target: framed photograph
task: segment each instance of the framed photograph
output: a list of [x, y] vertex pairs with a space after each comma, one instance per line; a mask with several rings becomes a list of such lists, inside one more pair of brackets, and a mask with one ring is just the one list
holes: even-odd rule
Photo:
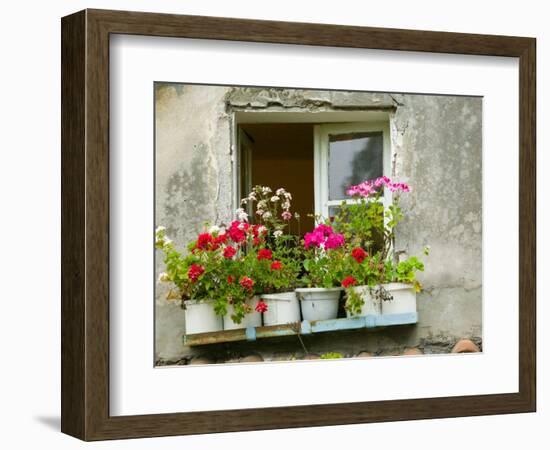
[[97, 10], [87, 10], [62, 18], [62, 431], [83, 441], [527, 412], [536, 409], [535, 255], [536, 205], [535, 38], [530, 38]]

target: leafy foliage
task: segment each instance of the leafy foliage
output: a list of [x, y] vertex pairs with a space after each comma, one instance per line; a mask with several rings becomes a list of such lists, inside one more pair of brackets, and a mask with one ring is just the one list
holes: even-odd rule
[[344, 357], [341, 353], [337, 352], [328, 352], [320, 355], [320, 359], [339, 359]]

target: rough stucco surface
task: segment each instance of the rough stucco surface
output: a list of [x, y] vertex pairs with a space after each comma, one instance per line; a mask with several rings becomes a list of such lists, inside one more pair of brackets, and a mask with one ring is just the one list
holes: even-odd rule
[[[480, 344], [482, 335], [481, 198], [481, 128], [482, 102], [481, 98], [301, 90], [282, 90], [262, 88], [238, 88], [161, 84], [156, 86], [156, 224], [166, 226], [168, 233], [180, 249], [196, 234], [205, 222], [215, 223], [230, 220], [232, 211], [231, 132], [233, 111], [340, 111], [379, 110], [390, 111], [393, 176], [413, 186], [413, 191], [401, 199], [406, 218], [397, 231], [396, 250], [400, 255], [422, 254], [424, 246], [431, 246], [430, 256], [425, 258], [426, 270], [420, 277], [425, 289], [418, 297], [419, 322], [416, 326], [399, 327], [374, 333], [354, 332], [305, 337], [307, 349], [310, 353], [337, 351], [349, 356], [365, 351], [390, 354], [398, 349], [417, 346], [427, 353], [447, 352], [458, 339], [468, 337]], [[166, 288], [156, 285], [156, 361], [186, 361], [194, 355], [201, 354], [213, 359], [226, 360], [253, 352], [261, 354], [266, 359], [288, 359], [289, 354], [299, 357], [304, 353], [295, 339], [193, 349], [183, 346], [184, 322], [181, 308], [165, 300]], [[162, 254], [156, 254], [157, 274], [162, 270]]]
[[[183, 248], [201, 229], [204, 222], [217, 223], [231, 218], [232, 202], [230, 127], [229, 117], [225, 112], [224, 98], [227, 88], [174, 85], [156, 85], [156, 134], [155, 138], [156, 190], [155, 194], [156, 224], [161, 224], [167, 228], [167, 232], [178, 248]], [[183, 312], [180, 307], [165, 299], [166, 289], [156, 284], [156, 358], [172, 358], [186, 352], [182, 345], [184, 326]], [[162, 254], [157, 251], [156, 258], [157, 275], [162, 269]]]
[[427, 271], [419, 276], [425, 289], [418, 297], [419, 323], [416, 327], [418, 337], [445, 336], [481, 336], [482, 302], [482, 202], [482, 131], [481, 127], [482, 103], [481, 98], [401, 95], [395, 98], [400, 104], [391, 120], [392, 144], [395, 159], [394, 176], [413, 185], [413, 192], [403, 197], [402, 206], [406, 216], [397, 233], [396, 251], [408, 254], [420, 254], [424, 245], [431, 245], [430, 256], [425, 259]]

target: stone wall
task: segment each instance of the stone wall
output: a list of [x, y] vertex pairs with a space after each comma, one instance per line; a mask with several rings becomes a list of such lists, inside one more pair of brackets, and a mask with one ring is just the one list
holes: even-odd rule
[[[373, 333], [332, 333], [328, 336], [307, 337], [307, 352], [339, 351], [344, 354], [395, 352], [411, 347], [419, 347], [428, 354], [448, 351], [456, 340], [467, 337], [480, 344], [482, 319], [481, 298], [482, 279], [481, 260], [482, 243], [481, 192], [482, 137], [481, 130], [482, 98], [352, 92], [253, 88], [238, 88], [168, 84], [156, 84], [156, 225], [164, 225], [177, 246], [182, 247], [200, 230], [205, 221], [214, 223], [230, 220], [233, 206], [232, 143], [233, 112], [238, 111], [302, 111], [320, 112], [384, 110], [390, 112], [391, 141], [394, 177], [413, 186], [413, 192], [403, 196], [402, 205], [406, 218], [397, 231], [396, 250], [399, 254], [421, 254], [423, 247], [430, 244], [431, 254], [425, 259], [427, 271], [419, 276], [425, 289], [418, 297], [419, 324]], [[183, 347], [184, 322], [181, 308], [165, 300], [165, 287], [156, 286], [156, 361], [186, 361], [194, 355], [206, 353], [218, 360], [231, 360], [250, 352], [260, 353], [266, 359], [280, 359], [305, 353], [300, 343], [293, 339], [267, 343], [248, 343], [197, 350]], [[156, 254], [156, 273], [162, 271], [162, 255]]]

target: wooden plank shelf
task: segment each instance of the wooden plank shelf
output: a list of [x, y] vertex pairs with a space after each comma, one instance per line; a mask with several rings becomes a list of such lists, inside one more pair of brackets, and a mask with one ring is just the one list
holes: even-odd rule
[[297, 335], [306, 335], [327, 332], [334, 332], [348, 330], [373, 329], [391, 326], [417, 324], [419, 315], [415, 312], [410, 313], [378, 315], [369, 315], [350, 318], [346, 318], [318, 321], [305, 321], [282, 325], [254, 327], [250, 327], [239, 329], [204, 333], [190, 334], [183, 337], [184, 344], [188, 346], [195, 346], [242, 341], [255, 341], [259, 339]]

